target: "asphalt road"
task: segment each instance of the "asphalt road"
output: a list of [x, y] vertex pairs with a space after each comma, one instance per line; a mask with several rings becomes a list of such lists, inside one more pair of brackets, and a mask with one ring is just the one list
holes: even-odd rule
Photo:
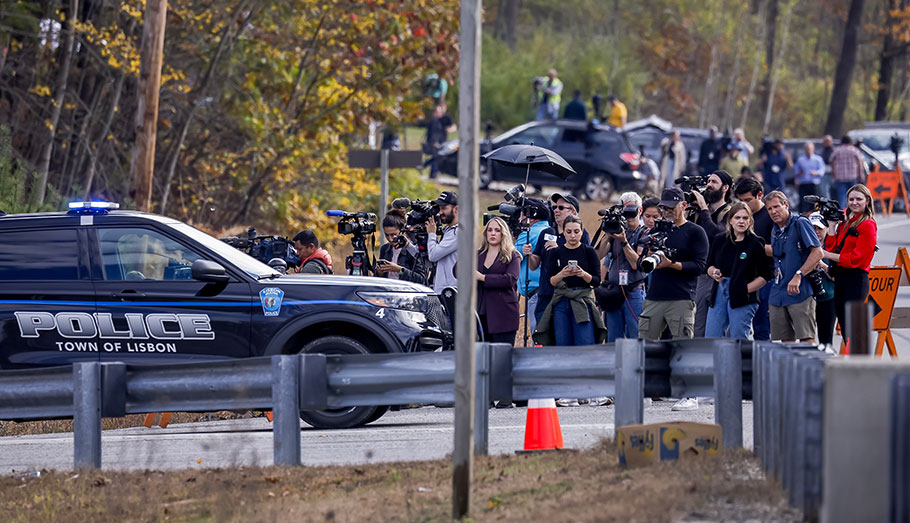
[[[104, 431], [102, 438], [102, 468], [110, 470], [161, 470], [271, 465], [273, 456], [271, 425], [265, 418], [247, 419], [172, 425], [164, 429], [144, 427]], [[363, 428], [333, 431], [316, 430], [307, 426], [302, 430], [302, 456], [305, 465], [339, 465], [441, 459], [452, 453], [454, 408], [423, 407], [388, 413], [376, 422]], [[72, 470], [73, 440], [71, 433], [0, 438], [0, 474], [16, 474], [43, 469]], [[581, 449], [596, 445], [601, 439], [614, 437], [614, 406], [600, 407], [581, 406], [560, 408], [558, 412], [566, 448]], [[509, 454], [522, 449], [527, 408], [490, 409], [490, 453]], [[645, 408], [645, 423], [679, 420], [713, 423], [713, 405], [701, 405], [697, 411], [671, 412], [672, 401], [655, 402]], [[752, 444], [752, 403], [744, 402], [744, 444], [750, 449]]]

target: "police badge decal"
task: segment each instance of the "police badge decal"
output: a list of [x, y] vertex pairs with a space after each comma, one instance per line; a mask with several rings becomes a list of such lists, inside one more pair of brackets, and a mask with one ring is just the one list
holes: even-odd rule
[[278, 316], [281, 308], [284, 291], [279, 288], [274, 288], [270, 287], [262, 289], [259, 293], [263, 310], [265, 316]]

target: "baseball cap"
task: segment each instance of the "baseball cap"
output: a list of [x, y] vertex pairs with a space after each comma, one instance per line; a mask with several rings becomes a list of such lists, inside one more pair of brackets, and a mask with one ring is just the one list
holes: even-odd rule
[[814, 212], [810, 214], [809, 219], [810, 223], [815, 227], [828, 228], [828, 224], [826, 219], [818, 212]]
[[673, 208], [680, 202], [685, 201], [685, 196], [682, 190], [678, 187], [671, 187], [663, 190], [659, 204], [661, 206]]
[[561, 199], [562, 199], [568, 202], [575, 208], [576, 212], [580, 211], [580, 205], [578, 199], [574, 196], [570, 194], [553, 193], [549, 199], [555, 204]]
[[436, 203], [441, 206], [447, 205], [451, 205], [455, 206], [458, 205], [457, 195], [451, 191], [445, 191], [440, 194], [439, 198], [437, 198]]

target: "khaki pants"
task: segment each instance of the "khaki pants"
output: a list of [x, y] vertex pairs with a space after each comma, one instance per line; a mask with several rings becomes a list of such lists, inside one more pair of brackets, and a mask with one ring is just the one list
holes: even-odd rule
[[817, 339], [817, 327], [815, 310], [816, 306], [815, 299], [810, 296], [801, 302], [786, 306], [778, 306], [770, 305], [769, 310], [771, 340], [793, 341], [807, 339]]
[[667, 327], [673, 339], [693, 338], [694, 332], [695, 310], [695, 302], [691, 300], [657, 301], [645, 299], [642, 312], [639, 321], [639, 337], [644, 339], [659, 340]]

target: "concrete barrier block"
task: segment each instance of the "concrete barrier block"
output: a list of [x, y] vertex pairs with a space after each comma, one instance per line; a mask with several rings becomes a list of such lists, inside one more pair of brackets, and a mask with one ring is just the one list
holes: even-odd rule
[[828, 360], [825, 369], [823, 471], [823, 496], [821, 518], [823, 522], [885, 521], [889, 515], [889, 473], [891, 462], [889, 439], [891, 422], [890, 387], [892, 375], [910, 372], [910, 362], [875, 359], [862, 356]]

